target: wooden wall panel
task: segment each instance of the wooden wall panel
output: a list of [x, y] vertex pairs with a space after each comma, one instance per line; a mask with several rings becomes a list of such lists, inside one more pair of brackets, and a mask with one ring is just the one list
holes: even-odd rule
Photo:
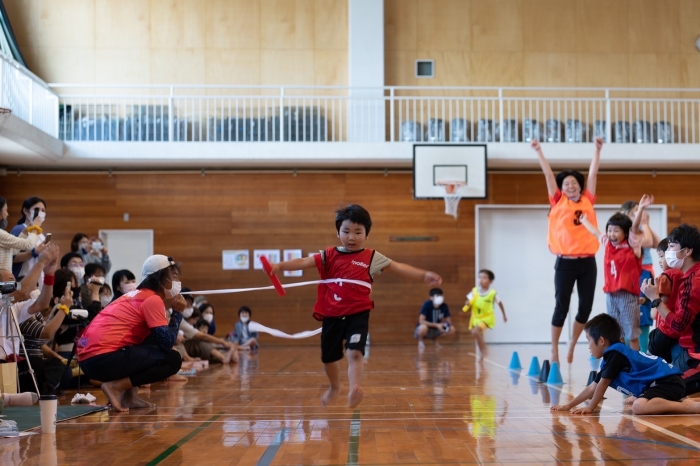
[[[333, 212], [341, 203], [356, 202], [369, 209], [374, 223], [367, 245], [396, 260], [437, 271], [443, 276], [446, 301], [456, 313], [455, 322], [462, 339], [468, 339], [466, 319], [459, 311], [464, 296], [474, 281], [474, 207], [477, 201], [461, 201], [459, 220], [445, 215], [443, 201], [414, 201], [411, 194], [412, 178], [410, 174], [377, 175], [373, 174], [234, 174], [180, 174], [38, 175], [23, 173], [21, 177], [9, 175], [0, 179], [0, 194], [8, 199], [11, 218], [15, 220], [22, 200], [32, 195], [42, 196], [48, 203], [46, 229], [54, 234], [54, 240], [65, 253], [74, 232], [93, 234], [100, 229], [131, 228], [153, 228], [155, 233], [155, 252], [171, 255], [183, 263], [183, 283], [194, 289], [245, 287], [267, 285], [267, 280], [260, 271], [224, 271], [221, 267], [221, 250], [228, 249], [302, 248], [304, 254], [337, 244]], [[621, 203], [628, 199], [638, 199], [645, 192], [654, 193], [658, 202], [669, 205], [669, 227], [684, 221], [700, 225], [700, 210], [696, 193], [700, 175], [633, 175], [601, 174], [599, 178], [598, 203]], [[239, 306], [245, 304], [251, 306], [257, 321], [293, 332], [314, 328], [317, 324], [310, 316], [315, 297], [315, 287], [292, 289], [284, 299], [271, 292], [213, 296], [219, 333], [223, 335], [231, 329]], [[373, 344], [412, 342], [412, 333], [420, 305], [426, 299], [428, 287], [388, 273], [377, 278], [373, 296], [376, 304], [371, 327]], [[478, 203], [518, 204], [546, 203], [545, 183], [540, 173], [512, 174], [491, 173], [489, 177], [489, 198]], [[439, 241], [422, 243], [390, 242], [389, 237], [396, 236], [437, 236]], [[283, 278], [284, 282], [315, 279], [318, 275], [311, 269], [300, 279]], [[286, 344], [290, 342], [264, 337], [265, 345]], [[131, 220], [126, 224], [121, 216], [127, 211]], [[296, 344], [317, 344], [313, 340]]]
[[21, 49], [30, 69], [47, 82], [117, 84], [262, 84], [347, 85], [347, 0], [146, 0], [69, 0], [57, 2], [52, 0], [7, 0], [6, 6]]

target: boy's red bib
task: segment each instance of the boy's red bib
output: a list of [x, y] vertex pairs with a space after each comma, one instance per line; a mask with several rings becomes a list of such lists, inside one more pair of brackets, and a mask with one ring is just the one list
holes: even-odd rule
[[[314, 308], [313, 317], [320, 321], [325, 317], [337, 317], [354, 314], [373, 309], [374, 304], [370, 297], [371, 289], [361, 285], [342, 283], [319, 284], [318, 288], [318, 298]], [[342, 278], [363, 281], [371, 284], [370, 266], [374, 255], [374, 250], [366, 249], [355, 252], [340, 252], [335, 246], [325, 250], [325, 267], [320, 253], [315, 255], [316, 265], [322, 279]]]
[[620, 291], [626, 291], [633, 294], [638, 295], [640, 290], [639, 282], [642, 270], [642, 259], [635, 256], [634, 250], [625, 239], [615, 247], [611, 242], [607, 242], [605, 251], [604, 262], [604, 292], [609, 293]]

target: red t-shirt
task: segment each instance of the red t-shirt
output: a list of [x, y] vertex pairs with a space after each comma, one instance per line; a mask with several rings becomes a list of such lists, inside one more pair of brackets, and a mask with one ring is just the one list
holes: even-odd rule
[[680, 333], [679, 344], [684, 348], [688, 349], [689, 354], [692, 356], [700, 352], [700, 320], [698, 317], [700, 313], [700, 262], [691, 267], [681, 278], [680, 290], [675, 305], [675, 315], [671, 321], [666, 321], [673, 330]]
[[657, 312], [656, 321], [656, 326], [662, 333], [672, 338], [678, 338], [679, 334], [669, 326], [675, 315], [676, 305], [681, 284], [683, 274], [680, 270], [674, 269], [667, 269], [657, 278], [657, 284], [659, 288], [659, 294], [668, 298], [666, 306], [671, 312], [667, 315], [666, 319], [662, 318], [661, 314]]
[[[318, 298], [314, 308], [313, 316], [319, 321], [324, 317], [337, 317], [359, 313], [373, 308], [374, 304], [370, 297], [371, 289], [361, 285], [342, 283], [332, 283], [318, 285]], [[315, 255], [317, 268], [322, 279], [339, 278], [350, 279], [372, 283], [370, 268], [375, 250], [365, 249], [355, 252], [340, 252], [335, 246], [325, 250], [325, 265], [320, 254]]]
[[101, 311], [88, 326], [78, 342], [77, 351], [79, 362], [95, 356], [116, 351], [124, 347], [141, 344], [151, 332], [152, 328], [169, 325], [169, 314], [165, 307], [163, 300], [151, 290], [136, 290], [124, 295]]
[[635, 251], [627, 239], [615, 245], [607, 239], [607, 236], [601, 236], [605, 246], [604, 263], [604, 285], [603, 292], [610, 293], [620, 291], [625, 291], [637, 295], [639, 294], [639, 282], [642, 270], [642, 258], [636, 256]]

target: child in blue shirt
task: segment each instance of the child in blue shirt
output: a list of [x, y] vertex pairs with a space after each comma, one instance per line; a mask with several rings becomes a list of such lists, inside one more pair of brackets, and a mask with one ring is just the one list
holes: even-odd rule
[[[700, 403], [685, 397], [685, 383], [681, 376], [681, 372], [663, 359], [634, 350], [621, 343], [621, 327], [614, 318], [606, 314], [600, 314], [589, 321], [584, 328], [591, 353], [596, 359], [603, 358], [600, 370], [595, 380], [570, 402], [566, 404], [551, 406], [552, 411], [570, 410], [574, 414], [591, 414], [603, 398], [605, 391], [609, 386], [623, 393], [636, 397], [632, 407], [633, 414], [638, 415], [665, 414], [683, 414], [700, 413]], [[590, 399], [586, 408], [574, 408], [580, 403]]]

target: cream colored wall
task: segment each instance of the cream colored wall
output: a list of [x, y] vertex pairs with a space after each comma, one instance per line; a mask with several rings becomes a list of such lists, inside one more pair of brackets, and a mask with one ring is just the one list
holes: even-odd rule
[[[694, 47], [695, 40], [700, 34], [700, 0], [385, 0], [385, 72], [387, 85], [535, 86], [623, 87], [700, 87], [700, 53]], [[436, 78], [431, 79], [414, 78], [414, 61], [419, 58], [435, 59]]]
[[[347, 85], [347, 0], [4, 0], [15, 32], [30, 68], [46, 81], [78, 83], [161, 83]], [[700, 54], [693, 45], [700, 32], [700, 0], [385, 0], [385, 72], [387, 85], [693, 87], [700, 88]], [[436, 79], [415, 79], [414, 59], [431, 58], [436, 60]]]
[[347, 0], [4, 0], [20, 47], [31, 70], [46, 81], [67, 83], [234, 84], [347, 85]]

